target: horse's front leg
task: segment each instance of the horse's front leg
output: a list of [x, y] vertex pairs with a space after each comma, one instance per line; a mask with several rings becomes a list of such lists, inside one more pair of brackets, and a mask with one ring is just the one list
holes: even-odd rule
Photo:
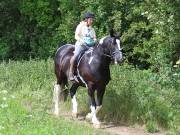
[[97, 88], [97, 103], [96, 110], [96, 114], [99, 112], [102, 107], [102, 103], [105, 90], [105, 86], [106, 88], [105, 84], [104, 86]]
[[96, 111], [96, 103], [94, 95], [95, 89], [92, 89], [94, 88], [90, 85], [89, 87], [88, 85], [88, 94], [90, 98], [90, 105], [91, 113], [88, 114], [87, 117], [91, 118], [93, 125], [97, 128], [101, 127], [100, 126], [100, 123], [98, 119], [97, 120]]
[[71, 88], [70, 89], [70, 93], [72, 101], [72, 115], [73, 117], [77, 117], [77, 107], [78, 105], [76, 99], [76, 94], [77, 88], [80, 86], [76, 84], [73, 84]]

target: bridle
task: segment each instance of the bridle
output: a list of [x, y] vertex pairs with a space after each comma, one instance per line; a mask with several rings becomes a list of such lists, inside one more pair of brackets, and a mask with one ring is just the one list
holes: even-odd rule
[[[109, 48], [109, 50], [110, 54], [108, 54], [103, 52], [103, 56], [104, 55], [112, 59], [113, 59], [114, 56], [118, 53], [120, 53], [118, 52], [122, 50], [118, 50], [112, 51], [113, 50]], [[113, 39], [111, 39], [111, 43], [110, 46], [114, 45], [113, 44]]]

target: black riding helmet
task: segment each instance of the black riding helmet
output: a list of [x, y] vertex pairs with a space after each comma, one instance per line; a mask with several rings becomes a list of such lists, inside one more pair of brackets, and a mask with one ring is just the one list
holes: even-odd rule
[[86, 12], [84, 15], [84, 19], [93, 18], [94, 18], [94, 14], [90, 12]]

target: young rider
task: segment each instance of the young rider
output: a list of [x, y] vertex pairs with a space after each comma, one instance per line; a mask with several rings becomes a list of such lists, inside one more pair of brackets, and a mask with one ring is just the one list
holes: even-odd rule
[[96, 41], [96, 35], [94, 30], [92, 26], [94, 17], [94, 14], [90, 12], [88, 12], [84, 14], [84, 20], [80, 22], [80, 23], [77, 27], [75, 33], [75, 39], [77, 40], [75, 44], [75, 47], [74, 56], [71, 58], [70, 63], [69, 80], [74, 81], [75, 79], [74, 74], [75, 62], [80, 53], [81, 53], [87, 50], [89, 47], [94, 45]]

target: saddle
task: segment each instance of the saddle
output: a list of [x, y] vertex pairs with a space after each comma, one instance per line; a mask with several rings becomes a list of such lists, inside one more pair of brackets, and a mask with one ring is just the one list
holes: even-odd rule
[[75, 75], [75, 80], [79, 77], [77, 69], [77, 67], [81, 61], [82, 58], [84, 54], [89, 54], [90, 52], [91, 57], [90, 55], [90, 59], [88, 63], [90, 64], [93, 58], [93, 52], [94, 48], [92, 47], [89, 48], [89, 49], [81, 53], [80, 54], [76, 60], [75, 61], [75, 65], [74, 66], [75, 70], [74, 77]]
[[76, 60], [76, 64], [78, 64], [81, 60], [82, 56], [85, 54], [89, 54], [90, 52], [92, 58], [92, 54], [94, 49], [95, 48], [91, 47], [89, 49], [85, 51], [80, 53], [80, 54]]

